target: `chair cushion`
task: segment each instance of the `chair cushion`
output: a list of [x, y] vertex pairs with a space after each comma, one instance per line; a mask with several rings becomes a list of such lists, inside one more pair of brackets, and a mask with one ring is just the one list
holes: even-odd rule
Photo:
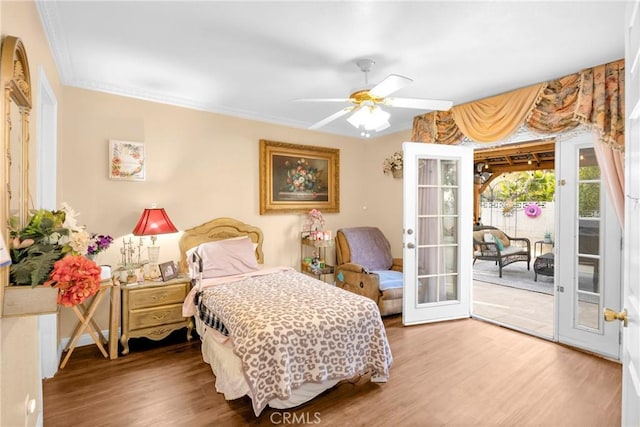
[[504, 250], [504, 246], [500, 239], [495, 236], [494, 234], [490, 233], [485, 233], [484, 236], [484, 241], [490, 243], [495, 243], [498, 249], [498, 250], [502, 251]]
[[524, 248], [517, 246], [509, 246], [504, 249], [501, 253], [504, 257], [504, 255], [509, 255], [517, 253], [522, 253], [526, 254], [527, 252], [526, 248]]
[[403, 273], [397, 271], [391, 270], [375, 270], [371, 272], [379, 276], [379, 291], [385, 291], [391, 289], [403, 288]]
[[393, 261], [390, 244], [381, 231], [375, 227], [353, 227], [340, 229], [347, 241], [350, 250], [351, 262], [363, 266], [367, 271], [380, 270], [387, 270], [391, 268]]
[[482, 230], [477, 230], [473, 232], [473, 238], [476, 240], [481, 242], [484, 241], [484, 233], [490, 233], [494, 236], [501, 242], [504, 247], [510, 246], [510, 242], [508, 238], [505, 233], [500, 230], [496, 229], [480, 229]]

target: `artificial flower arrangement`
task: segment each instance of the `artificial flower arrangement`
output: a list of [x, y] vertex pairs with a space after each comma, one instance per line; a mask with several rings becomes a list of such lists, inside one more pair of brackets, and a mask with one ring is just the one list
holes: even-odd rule
[[318, 210], [314, 208], [310, 210], [303, 226], [303, 230], [323, 230], [325, 223], [322, 213]]
[[316, 190], [316, 186], [318, 175], [318, 169], [311, 166], [307, 159], [301, 158], [294, 164], [288, 161], [284, 162], [287, 169], [286, 190], [292, 192], [312, 192]]
[[110, 246], [113, 241], [112, 237], [108, 235], [97, 234], [93, 234], [90, 239], [90, 243], [87, 248], [87, 256], [91, 259], [101, 252], [105, 251]]
[[403, 167], [403, 156], [402, 152], [395, 152], [393, 155], [385, 159], [383, 165], [383, 171], [385, 175], [392, 174], [394, 170], [401, 170]]
[[32, 286], [43, 285], [58, 288], [58, 304], [72, 306], [80, 303], [97, 292], [100, 286], [101, 267], [85, 256], [106, 250], [112, 241], [112, 237], [104, 235], [93, 236], [88, 233], [84, 226], [77, 225], [76, 214], [70, 206], [63, 203], [61, 209], [56, 211], [40, 209], [33, 212], [27, 225], [23, 229], [11, 228], [10, 252], [12, 261], [10, 269], [10, 284], [15, 285], [28, 285]]

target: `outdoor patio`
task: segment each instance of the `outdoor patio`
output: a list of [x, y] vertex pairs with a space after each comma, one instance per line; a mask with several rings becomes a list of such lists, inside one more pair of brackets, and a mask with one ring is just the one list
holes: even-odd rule
[[476, 261], [473, 267], [473, 315], [492, 320], [545, 337], [553, 337], [553, 303], [553, 277], [538, 276], [538, 280], [534, 282], [533, 260], [531, 264], [531, 270], [527, 270], [526, 263], [520, 262], [509, 265], [503, 268], [503, 277], [499, 279], [498, 268], [493, 261]]

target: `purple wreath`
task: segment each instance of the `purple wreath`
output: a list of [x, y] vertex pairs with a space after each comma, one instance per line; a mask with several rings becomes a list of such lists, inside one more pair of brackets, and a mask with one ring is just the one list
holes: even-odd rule
[[525, 214], [529, 217], [536, 217], [541, 214], [541, 208], [535, 203], [531, 203], [527, 205], [526, 205], [524, 209]]

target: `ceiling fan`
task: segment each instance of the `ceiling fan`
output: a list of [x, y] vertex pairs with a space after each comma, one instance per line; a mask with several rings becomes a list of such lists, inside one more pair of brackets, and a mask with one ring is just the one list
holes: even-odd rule
[[453, 101], [413, 98], [396, 98], [388, 96], [411, 83], [412, 79], [392, 73], [372, 88], [368, 88], [368, 74], [375, 63], [372, 59], [360, 59], [355, 63], [365, 75], [365, 88], [359, 89], [354, 92], [347, 98], [313, 98], [299, 99], [295, 101], [308, 102], [339, 102], [352, 104], [313, 124], [309, 129], [317, 129], [341, 117], [353, 112], [347, 120], [356, 128], [362, 129], [362, 136], [369, 136], [369, 131], [380, 131], [390, 127], [389, 120], [390, 114], [382, 109], [381, 106], [428, 110], [447, 110], [451, 108]]

